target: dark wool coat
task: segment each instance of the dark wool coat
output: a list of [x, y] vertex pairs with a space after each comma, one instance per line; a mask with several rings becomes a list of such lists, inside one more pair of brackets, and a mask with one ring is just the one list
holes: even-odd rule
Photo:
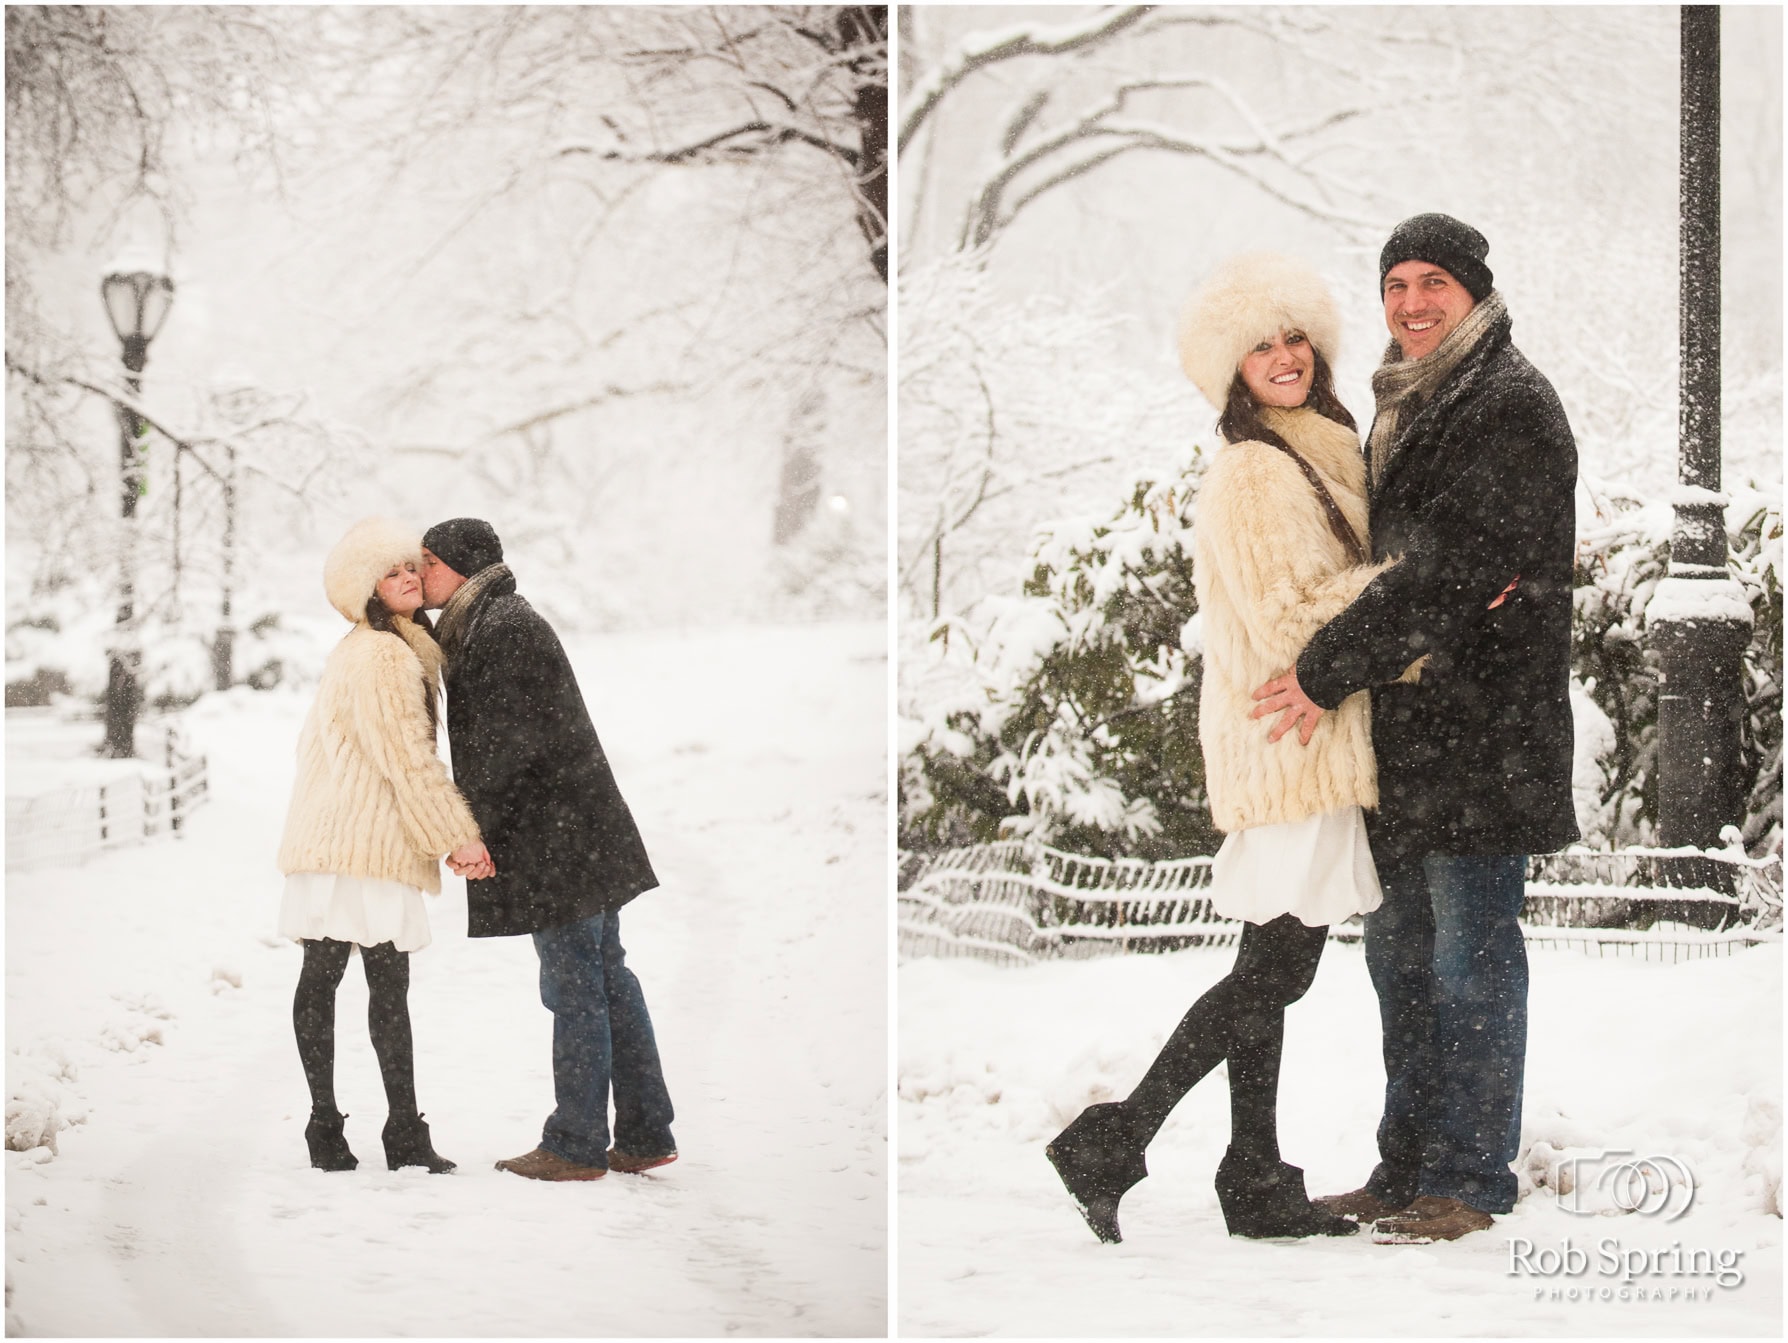
[[470, 937], [523, 935], [614, 910], [658, 884], [633, 819], [615, 781], [565, 653], [551, 626], [516, 591], [513, 577], [500, 578], [467, 614], [465, 631], [446, 666], [447, 721], [455, 780], [471, 807], [496, 867], [495, 877], [467, 882]]
[[[1573, 724], [1569, 701], [1576, 461], [1574, 438], [1554, 388], [1512, 344], [1507, 316], [1496, 323], [1426, 405], [1407, 418], [1405, 436], [1372, 488], [1369, 517], [1374, 557], [1404, 556], [1312, 638], [1296, 663], [1299, 684], [1317, 704], [1333, 709], [1349, 694], [1370, 686], [1381, 804], [1371, 827], [1374, 852], [1383, 861], [1418, 855], [1522, 854], [1554, 851], [1578, 837], [1571, 791]], [[1405, 666], [1427, 654], [1419, 683], [1394, 684]], [[1520, 585], [1496, 610], [1486, 607], [1517, 573]]]

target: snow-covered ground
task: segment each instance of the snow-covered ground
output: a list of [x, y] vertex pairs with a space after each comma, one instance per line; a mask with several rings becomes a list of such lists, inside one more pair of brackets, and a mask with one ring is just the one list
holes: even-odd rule
[[[1043, 1144], [1086, 1104], [1126, 1094], [1188, 1005], [1226, 971], [1234, 953], [1211, 949], [1009, 968], [969, 960], [913, 959], [898, 968], [898, 1328], [904, 1336], [1764, 1336], [1782, 1336], [1781, 1096], [1782, 954], [1780, 944], [1675, 966], [1534, 949], [1520, 1203], [1490, 1231], [1434, 1246], [1378, 1246], [1368, 1237], [1261, 1243], [1226, 1236], [1211, 1181], [1228, 1137], [1228, 1091], [1221, 1066], [1181, 1103], [1148, 1153], [1150, 1176], [1123, 1199], [1121, 1245], [1099, 1245], [1079, 1217], [1043, 1156]], [[1281, 1088], [1281, 1146], [1287, 1160], [1305, 1167], [1312, 1194], [1357, 1188], [1372, 1168], [1383, 1080], [1376, 1009], [1360, 946], [1331, 943], [1310, 993], [1289, 1012]], [[1688, 1187], [1656, 1211], [1621, 1215], [1590, 1181], [1572, 1195], [1605, 1215], [1571, 1212], [1553, 1189], [1556, 1169], [1589, 1149], [1677, 1159], [1695, 1183], [1690, 1211], [1671, 1221]]]
[[[886, 635], [879, 624], [606, 637], [569, 643], [585, 696], [664, 884], [622, 914], [622, 934], [651, 1006], [674, 1102], [681, 1161], [652, 1175], [555, 1186], [498, 1173], [491, 1163], [532, 1148], [551, 1105], [550, 1018], [537, 999], [537, 962], [527, 939], [466, 939], [464, 884], [450, 876], [432, 909], [435, 943], [411, 959], [418, 1090], [439, 1150], [461, 1163], [453, 1176], [384, 1171], [378, 1143], [384, 1100], [365, 1027], [365, 983], [352, 965], [339, 997], [337, 1087], [360, 1169], [328, 1175], [308, 1167], [301, 1131], [309, 1107], [289, 1024], [299, 949], [272, 935], [281, 881], [272, 865], [306, 693], [237, 691], [204, 699], [186, 715], [190, 744], [209, 756], [213, 794], [181, 839], [111, 853], [76, 866], [10, 874], [6, 894], [9, 1123], [60, 1114], [56, 1148], [6, 1153], [8, 1335], [826, 1336], [883, 1334], [887, 1319]], [[24, 732], [7, 744], [10, 792], [59, 772], [33, 762], [52, 744]]]

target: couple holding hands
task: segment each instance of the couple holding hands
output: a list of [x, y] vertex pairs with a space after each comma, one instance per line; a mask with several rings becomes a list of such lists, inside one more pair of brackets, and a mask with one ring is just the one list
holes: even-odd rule
[[[658, 882], [555, 632], [518, 592], [495, 530], [484, 520], [457, 517], [418, 535], [392, 519], [369, 518], [351, 528], [325, 560], [324, 590], [352, 628], [330, 654], [298, 743], [297, 775], [277, 861], [286, 878], [278, 930], [304, 947], [292, 1018], [312, 1106], [305, 1133], [312, 1165], [331, 1172], [356, 1168], [334, 1092], [334, 996], [354, 949], [359, 948], [369, 988], [369, 1027], [390, 1109], [381, 1135], [388, 1165], [448, 1173], [455, 1165], [437, 1152], [417, 1103], [408, 1005], [409, 955], [431, 940], [423, 893], [440, 893], [440, 858], [467, 880], [470, 937], [531, 935], [539, 957], [541, 1000], [553, 1015], [554, 1108], [536, 1148], [497, 1167], [539, 1180], [595, 1180], [612, 1170], [639, 1172], [676, 1160], [670, 1101], [645, 1000], [618, 938], [618, 910]], [[439, 691], [445, 682], [452, 779], [436, 752]], [[615, 1106], [614, 1146], [607, 1121], [611, 1088]]]

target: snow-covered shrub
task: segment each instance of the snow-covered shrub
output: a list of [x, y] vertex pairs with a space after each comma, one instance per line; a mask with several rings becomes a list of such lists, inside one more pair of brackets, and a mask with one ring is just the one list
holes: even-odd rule
[[1644, 610], [1667, 570], [1672, 511], [1663, 504], [1643, 505], [1632, 498], [1589, 489], [1594, 517], [1580, 515], [1573, 609], [1572, 677], [1613, 729], [1614, 751], [1601, 757], [1600, 793], [1592, 799], [1580, 799], [1578, 816], [1585, 843], [1598, 849], [1650, 842], [1657, 823], [1658, 656], [1650, 647], [1644, 627]]
[[[1656, 839], [1659, 660], [1644, 625], [1644, 613], [1658, 582], [1667, 575], [1673, 512], [1666, 504], [1591, 489], [1597, 517], [1580, 521], [1573, 627], [1573, 675], [1614, 728], [1614, 750], [1605, 758], [1601, 796], [1585, 829], [1585, 841], [1598, 848], [1651, 843]], [[1778, 850], [1781, 839], [1781, 814], [1782, 521], [1779, 505], [1759, 493], [1741, 492], [1727, 509], [1730, 575], [1747, 594], [1753, 613], [1753, 634], [1743, 662], [1747, 713], [1743, 724], [1741, 767], [1748, 782], [1742, 828], [1746, 850], [1756, 856]]]
[[[21, 599], [21, 606], [10, 609], [6, 635], [6, 679], [10, 704], [44, 704], [66, 695], [96, 704], [104, 700], [109, 668], [109, 649], [117, 633], [110, 594], [98, 590], [74, 595], [63, 590]], [[214, 657], [217, 617], [190, 607], [178, 620], [151, 609], [142, 623], [139, 681], [146, 704], [165, 709], [186, 706], [215, 687]], [[315, 638], [278, 611], [253, 610], [233, 642], [233, 680], [259, 689], [314, 680], [320, 668]], [[346, 629], [331, 612], [322, 622], [335, 633]]]
[[45, 1148], [49, 1154], [57, 1153], [57, 1133], [67, 1127], [85, 1122], [88, 1112], [71, 1086], [77, 1075], [74, 1065], [55, 1046], [42, 1046], [30, 1051], [15, 1046], [7, 1056], [6, 1148], [11, 1151], [28, 1152]]
[[[942, 691], [928, 687], [924, 711], [905, 724], [902, 748], [900, 835], [905, 848], [926, 849], [1026, 834], [1081, 853], [1152, 858], [1213, 852], [1220, 838], [1209, 822], [1197, 736], [1198, 643], [1191, 572], [1192, 494], [1201, 460], [1194, 449], [1176, 476], [1140, 481], [1116, 517], [1057, 522], [1039, 532], [1022, 596], [985, 599], [976, 621], [941, 621], [933, 637], [961, 674]], [[1585, 843], [1603, 850], [1656, 841], [1659, 666], [1644, 624], [1646, 606], [1667, 569], [1672, 512], [1668, 505], [1587, 487], [1591, 506], [1581, 517], [1574, 600], [1572, 701], [1577, 734], [1572, 786]], [[1775, 852], [1781, 844], [1782, 521], [1779, 505], [1757, 493], [1740, 493], [1728, 510], [1731, 575], [1751, 600], [1755, 633], [1744, 660], [1746, 713], [1741, 766], [1749, 783], [1742, 833], [1752, 855]]]
[[1196, 612], [1191, 563], [1192, 496], [1203, 459], [1194, 447], [1161, 479], [1140, 478], [1115, 516], [1062, 520], [1040, 529], [1032, 548], [1032, 572], [1019, 597], [987, 600], [982, 620], [941, 622], [933, 639], [968, 672], [953, 693], [938, 696], [907, 733], [901, 783], [903, 840], [913, 848], [1023, 835], [1079, 852], [1159, 858], [1214, 851], [1218, 837], [1210, 826], [1197, 733], [1198, 660], [1195, 639], [1186, 629]]
[[807, 525], [787, 543], [774, 547], [769, 562], [769, 587], [763, 603], [764, 614], [772, 619], [805, 621], [881, 619], [886, 613], [886, 576], [885, 533], [879, 528], [864, 528], [846, 498], [835, 496], [822, 502]]
[[1744, 660], [1744, 690], [1747, 707], [1743, 740], [1745, 777], [1750, 781], [1742, 826], [1745, 847], [1753, 856], [1780, 851], [1782, 842], [1782, 730], [1783, 606], [1781, 575], [1784, 525], [1778, 501], [1766, 495], [1738, 495], [1728, 513], [1729, 522], [1738, 521], [1730, 537], [1733, 552], [1729, 569], [1750, 600], [1753, 616], [1753, 635]]

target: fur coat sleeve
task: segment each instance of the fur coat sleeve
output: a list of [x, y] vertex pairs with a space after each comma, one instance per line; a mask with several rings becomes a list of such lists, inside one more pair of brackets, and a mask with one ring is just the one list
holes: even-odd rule
[[396, 880], [432, 892], [440, 890], [439, 859], [454, 848], [480, 838], [479, 826], [436, 752], [423, 697], [425, 685], [432, 694], [440, 656], [426, 632], [400, 619], [400, 638], [361, 626], [350, 632], [332, 653], [299, 742], [297, 776], [279, 856], [281, 871], [348, 874]]

